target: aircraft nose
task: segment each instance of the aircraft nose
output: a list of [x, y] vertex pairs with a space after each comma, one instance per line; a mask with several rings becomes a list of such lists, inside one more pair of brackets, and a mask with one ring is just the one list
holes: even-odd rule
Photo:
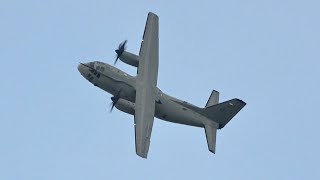
[[84, 71], [84, 65], [83, 67], [82, 63], [79, 63], [78, 67], [77, 67], [79, 72], [82, 74]]

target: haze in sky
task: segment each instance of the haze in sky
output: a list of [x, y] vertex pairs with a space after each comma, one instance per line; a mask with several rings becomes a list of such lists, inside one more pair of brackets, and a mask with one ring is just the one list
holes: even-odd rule
[[[1, 62], [0, 139], [0, 180], [34, 180], [141, 179], [217, 179], [222, 180], [319, 179], [320, 146], [319, 117], [320, 87], [319, 83], [320, 71], [320, 0], [294, 0], [280, 1], [276, 0], [178, 1], [162, 1], [68, 0], [43, 1], [37, 0], [22, 1], [14, 0], [0, 0], [0, 58]], [[99, 60], [113, 65], [116, 47], [127, 38], [128, 51], [138, 54], [148, 11], [158, 14], [160, 19], [160, 56], [158, 86], [164, 92], [204, 108], [212, 89], [219, 90], [221, 102], [237, 97], [248, 103], [223, 130], [218, 131], [216, 154], [208, 152], [204, 129], [192, 127], [155, 120], [148, 159], [143, 159], [135, 155], [133, 117], [116, 110], [109, 114], [111, 95], [93, 86], [82, 77], [77, 69], [78, 63]], [[118, 61], [117, 67], [131, 74], [135, 73], [136, 69]]]

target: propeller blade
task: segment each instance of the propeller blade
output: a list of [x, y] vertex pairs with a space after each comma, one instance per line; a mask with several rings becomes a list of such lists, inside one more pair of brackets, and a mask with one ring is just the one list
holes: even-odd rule
[[116, 54], [117, 54], [116, 57], [114, 64], [115, 65], [120, 57], [123, 53], [125, 51], [126, 47], [127, 40], [123, 41], [123, 42], [119, 44], [118, 49], [115, 50]]
[[112, 101], [110, 105], [111, 107], [110, 111], [111, 113], [113, 109], [120, 98], [121, 88], [116, 95], [112, 97], [111, 98]]
[[115, 105], [112, 101], [110, 104], [111, 109], [110, 107], [110, 114], [112, 112]]

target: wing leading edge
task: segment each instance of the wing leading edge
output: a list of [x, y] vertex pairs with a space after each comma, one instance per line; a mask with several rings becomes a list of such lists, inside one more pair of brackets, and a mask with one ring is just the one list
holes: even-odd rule
[[137, 79], [136, 88], [135, 116], [134, 118], [135, 128], [135, 138], [136, 154], [144, 158], [147, 158], [149, 148], [152, 129], [154, 119], [155, 103], [155, 91], [157, 83], [158, 68], [159, 54], [159, 33], [158, 16], [149, 12], [144, 32], [143, 39], [139, 55], [139, 63]]

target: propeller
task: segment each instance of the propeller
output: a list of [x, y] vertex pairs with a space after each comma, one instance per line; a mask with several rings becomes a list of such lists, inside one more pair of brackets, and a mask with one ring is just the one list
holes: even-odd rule
[[127, 40], [123, 41], [123, 42], [119, 44], [118, 49], [115, 50], [116, 54], [117, 52], [116, 58], [114, 64], [116, 64], [118, 60], [123, 53], [125, 51], [126, 47]]
[[121, 90], [119, 90], [117, 94], [112, 97], [111, 98], [112, 101], [110, 105], [111, 107], [110, 111], [111, 113], [113, 109], [116, 104], [120, 98], [120, 96]]

